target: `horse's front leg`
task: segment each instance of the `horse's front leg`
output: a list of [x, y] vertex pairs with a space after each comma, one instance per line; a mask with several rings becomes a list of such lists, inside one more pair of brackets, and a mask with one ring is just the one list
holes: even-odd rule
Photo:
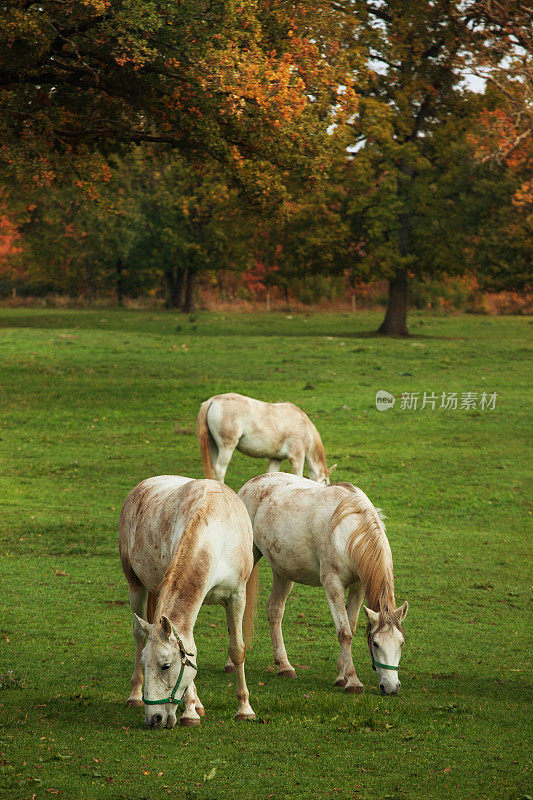
[[346, 680], [345, 691], [349, 693], [359, 693], [363, 691], [363, 686], [357, 677], [353, 663], [351, 648], [353, 635], [344, 599], [345, 589], [335, 573], [329, 573], [321, 576], [321, 581], [324, 588], [337, 633], [341, 648], [339, 659], [339, 677]]
[[236, 674], [236, 691], [238, 702], [238, 709], [235, 718], [237, 721], [255, 719], [255, 714], [249, 702], [249, 693], [246, 683], [244, 667], [245, 653], [245, 647], [242, 634], [242, 623], [246, 601], [246, 594], [244, 586], [242, 591], [228, 600], [226, 606], [226, 613], [230, 643], [229, 644], [228, 652]]
[[[359, 613], [364, 596], [364, 588], [360, 582], [349, 587], [346, 609], [353, 638], [355, 634]], [[339, 673], [335, 681], [335, 685], [345, 687], [347, 684], [347, 678], [344, 672], [345, 662], [343, 651], [341, 647], [337, 664]]]
[[268, 462], [268, 471], [269, 473], [273, 472], [277, 472], [281, 471], [281, 466], [282, 460], [277, 458], [270, 458]]
[[198, 715], [201, 717], [205, 716], [205, 709], [199, 697], [195, 684], [193, 684], [195, 696], [195, 709]]
[[[133, 616], [133, 635], [135, 643], [135, 660], [134, 669], [131, 680], [131, 692], [126, 705], [137, 707], [143, 706], [142, 695], [143, 676], [141, 662], [141, 654], [146, 642], [146, 635]], [[142, 619], [146, 619], [148, 593], [145, 587], [134, 588], [130, 585], [129, 594], [130, 606], [132, 611]]]
[[288, 459], [293, 473], [294, 474], [300, 477], [303, 477], [304, 466], [305, 462], [305, 453], [303, 449], [296, 448], [296, 449], [291, 451], [288, 455]]
[[283, 638], [282, 627], [282, 621], [284, 613], [286, 601], [294, 585], [293, 582], [273, 572], [273, 580], [271, 593], [267, 602], [267, 608], [268, 618], [274, 653], [274, 660], [278, 667], [278, 676], [296, 678], [296, 673], [289, 661]]
[[196, 708], [197, 694], [194, 682], [192, 682], [188, 687], [186, 692], [183, 698], [184, 702], [184, 711], [180, 719], [180, 725], [187, 727], [195, 727], [201, 724], [200, 716]]

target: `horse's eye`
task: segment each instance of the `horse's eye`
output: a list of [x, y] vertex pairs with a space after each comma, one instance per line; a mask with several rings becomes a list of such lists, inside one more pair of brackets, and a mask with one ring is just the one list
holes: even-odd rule
[[171, 665], [169, 664], [163, 664], [161, 667], [162, 670], [164, 671], [169, 669]]
[[379, 647], [378, 643], [375, 641], [374, 640], [373, 645], [376, 649], [377, 648]]

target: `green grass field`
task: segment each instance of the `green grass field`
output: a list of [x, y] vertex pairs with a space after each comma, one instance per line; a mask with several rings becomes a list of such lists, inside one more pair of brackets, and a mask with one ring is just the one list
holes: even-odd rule
[[[328, 800], [410, 800], [417, 798], [522, 800], [530, 795], [530, 645], [527, 482], [527, 449], [529, 436], [528, 319], [411, 315], [411, 340], [376, 339], [378, 315], [202, 315], [190, 319], [164, 312], [0, 310], [1, 405], [0, 548], [0, 797], [42, 800], [59, 795], [70, 800], [193, 798], [200, 800], [262, 800], [288, 798]], [[291, 399], [309, 414], [321, 432], [330, 463], [338, 462], [336, 479], [356, 483], [384, 510], [394, 559], [397, 603], [410, 600], [399, 697], [380, 697], [369, 660], [362, 619], [353, 644], [355, 667], [366, 688], [363, 696], [350, 696], [333, 687], [337, 652], [335, 632], [322, 590], [297, 586], [287, 605], [284, 628], [288, 654], [298, 673], [297, 681], [279, 679], [273, 670], [265, 607], [271, 581], [267, 565], [261, 565], [261, 603], [256, 638], [247, 658], [247, 679], [258, 722], [234, 723], [236, 704], [231, 678], [223, 673], [228, 639], [222, 607], [203, 608], [195, 630], [199, 667], [197, 685], [208, 714], [199, 729], [145, 730], [142, 710], [125, 708], [133, 660], [130, 613], [117, 551], [118, 517], [123, 499], [140, 479], [163, 472], [202, 477], [195, 427], [199, 403], [212, 394], [234, 390], [265, 400]], [[376, 410], [374, 393], [381, 388], [391, 392], [435, 392], [438, 408]], [[497, 393], [496, 409], [439, 409], [441, 392]], [[235, 453], [227, 481], [235, 490], [267, 465]]]

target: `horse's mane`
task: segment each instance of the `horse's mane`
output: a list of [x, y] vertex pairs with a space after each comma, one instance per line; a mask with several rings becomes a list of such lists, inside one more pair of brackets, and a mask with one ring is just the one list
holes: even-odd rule
[[399, 627], [399, 623], [394, 611], [395, 607], [393, 565], [392, 556], [383, 521], [384, 517], [380, 509], [376, 509], [363, 491], [354, 486], [342, 483], [349, 493], [341, 500], [332, 516], [330, 529], [331, 533], [339, 523], [351, 514], [359, 514], [360, 522], [349, 536], [346, 546], [346, 551], [349, 559], [355, 568], [364, 586], [368, 605], [373, 610], [380, 613], [379, 628], [389, 623]]
[[201, 524], [207, 523], [207, 514], [209, 506], [209, 499], [207, 487], [204, 487], [201, 495], [196, 501], [191, 509], [188, 521], [184, 529], [175, 552], [162, 580], [158, 593], [158, 608], [162, 607], [175, 592], [177, 579], [183, 571], [184, 566], [189, 559], [191, 549], [194, 545], [196, 531]]

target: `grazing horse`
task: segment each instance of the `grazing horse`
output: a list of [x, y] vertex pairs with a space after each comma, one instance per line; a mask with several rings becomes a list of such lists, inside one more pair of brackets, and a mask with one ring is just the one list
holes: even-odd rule
[[327, 468], [325, 452], [321, 438], [316, 427], [302, 410], [290, 402], [268, 403], [234, 393], [212, 396], [201, 405], [198, 420], [198, 433], [205, 476], [223, 482], [228, 465], [235, 449], [244, 454], [257, 458], [269, 458], [268, 472], [279, 472], [283, 459], [288, 459], [294, 473], [302, 477], [305, 462], [311, 479], [323, 484], [329, 484], [329, 476], [335, 467]]
[[[175, 727], [177, 704], [183, 699], [185, 708], [179, 723], [187, 726], [200, 725], [200, 716], [205, 713], [194, 684], [197, 667], [193, 630], [201, 605], [218, 603], [225, 607], [229, 634], [229, 653], [237, 673], [238, 720], [254, 718], [244, 674], [245, 647], [242, 636], [243, 617], [247, 640], [251, 635], [258, 587], [256, 570], [250, 580], [253, 567], [253, 545], [251, 524], [243, 503], [230, 488], [212, 480], [198, 480], [177, 476], [157, 476], [145, 480], [136, 486], [128, 496], [121, 511], [119, 527], [119, 548], [123, 571], [128, 582], [135, 644], [135, 663], [128, 706], [145, 706], [145, 722], [150, 727]], [[153, 621], [146, 621], [148, 592], [158, 597]], [[143, 676], [141, 663], [144, 667], [144, 693], [142, 692]]]
[[[398, 667], [404, 638], [401, 623], [407, 612], [407, 601], [399, 608], [395, 607], [392, 555], [381, 517], [364, 492], [347, 482], [324, 487], [306, 479], [283, 473], [260, 475], [247, 482], [239, 492], [252, 520], [254, 536], [254, 555], [256, 562], [264, 555], [273, 570], [273, 585], [267, 608], [275, 659], [279, 675], [297, 677], [288, 659], [281, 628], [286, 600], [295, 582], [312, 586], [323, 585], [340, 643], [336, 684], [344, 687], [346, 692], [362, 692], [363, 686], [356, 674], [352, 658], [351, 645], [364, 595], [369, 606], [364, 609], [368, 620], [367, 633], [372, 664], [377, 673], [381, 692], [385, 694], [396, 694], [399, 688]], [[345, 589], [349, 594], [345, 605]]]

